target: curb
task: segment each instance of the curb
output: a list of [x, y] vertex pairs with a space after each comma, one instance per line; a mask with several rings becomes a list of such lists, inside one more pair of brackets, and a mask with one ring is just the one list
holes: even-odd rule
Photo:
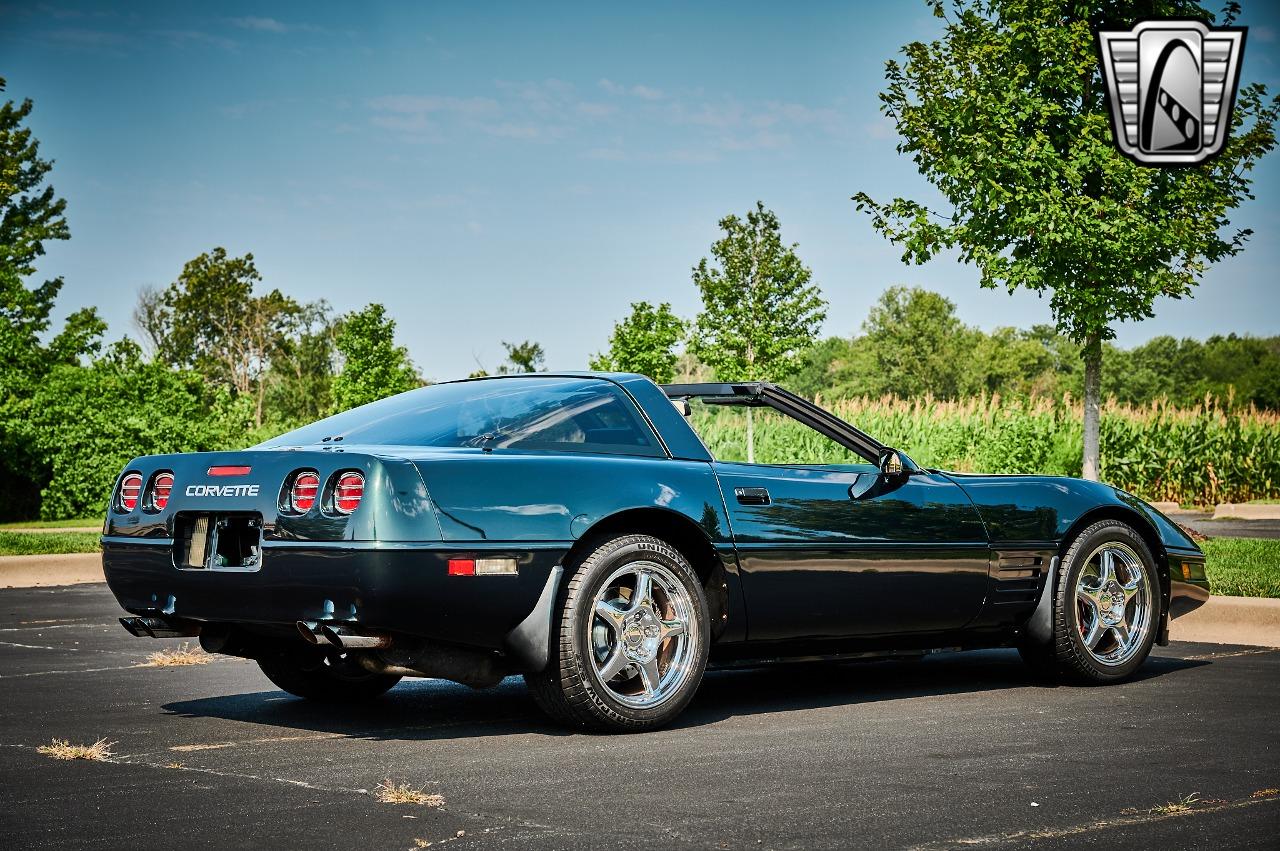
[[1179, 641], [1249, 645], [1280, 648], [1280, 599], [1214, 596], [1199, 608], [1170, 622], [1170, 640]]
[[0, 529], [3, 532], [19, 534], [53, 534], [76, 533], [102, 533], [102, 526], [82, 526], [80, 527], [17, 527]]
[[1230, 519], [1263, 520], [1280, 520], [1280, 504], [1238, 504], [1225, 503], [1216, 505], [1212, 520]]
[[105, 582], [101, 552], [75, 554], [6, 556], [0, 557], [0, 588], [23, 588], [56, 586], [87, 583]]

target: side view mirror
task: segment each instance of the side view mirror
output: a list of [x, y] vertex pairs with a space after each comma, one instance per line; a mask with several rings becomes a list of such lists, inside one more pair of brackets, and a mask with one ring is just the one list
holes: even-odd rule
[[879, 474], [861, 473], [850, 488], [850, 497], [854, 499], [867, 499], [893, 490], [905, 482], [910, 475], [920, 469], [904, 453], [886, 447], [879, 455], [878, 460]]
[[879, 454], [878, 465], [883, 477], [890, 480], [901, 480], [921, 470], [905, 453], [891, 448], [886, 448]]

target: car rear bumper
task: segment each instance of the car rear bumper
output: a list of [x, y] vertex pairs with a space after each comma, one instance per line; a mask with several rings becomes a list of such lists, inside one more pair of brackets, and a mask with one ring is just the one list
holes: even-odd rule
[[[334, 622], [485, 649], [501, 649], [507, 636], [533, 613], [553, 573], [571, 544], [483, 543], [461, 547], [438, 544], [331, 542], [263, 543], [261, 565], [255, 570], [177, 569], [172, 539], [135, 539], [110, 536], [102, 538], [104, 572], [109, 586], [123, 608], [136, 615], [160, 616], [204, 623], [293, 627], [298, 621]], [[447, 571], [448, 559], [478, 557], [513, 557], [518, 563], [518, 575], [450, 576]]]

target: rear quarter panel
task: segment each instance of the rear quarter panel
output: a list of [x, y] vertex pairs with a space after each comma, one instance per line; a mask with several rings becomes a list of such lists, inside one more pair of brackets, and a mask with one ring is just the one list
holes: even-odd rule
[[476, 452], [453, 452], [415, 461], [436, 509], [443, 538], [447, 541], [573, 541], [605, 517], [630, 509], [654, 507], [681, 514], [697, 523], [715, 546], [731, 546], [723, 499], [709, 463], [673, 459], [548, 453]]

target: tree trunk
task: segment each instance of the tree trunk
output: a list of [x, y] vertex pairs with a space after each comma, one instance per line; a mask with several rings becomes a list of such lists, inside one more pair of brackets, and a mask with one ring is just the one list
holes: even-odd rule
[[1093, 481], [1099, 481], [1100, 463], [1100, 409], [1102, 354], [1102, 338], [1099, 332], [1089, 337], [1083, 350], [1084, 366], [1084, 404], [1082, 478]]
[[746, 409], [747, 419], [747, 463], [754, 463], [754, 438], [753, 415], [753, 408], [748, 406]]

